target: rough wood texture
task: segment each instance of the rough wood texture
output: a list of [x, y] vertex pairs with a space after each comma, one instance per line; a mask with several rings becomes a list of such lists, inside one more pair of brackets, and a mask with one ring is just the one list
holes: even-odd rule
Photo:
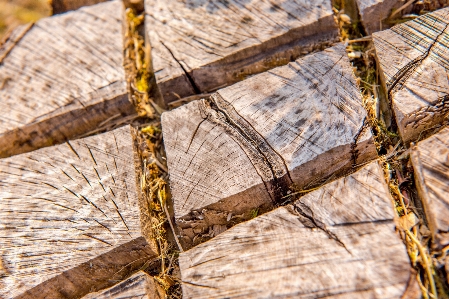
[[331, 1], [327, 0], [306, 1], [302, 0], [280, 0], [272, 1], [262, 0], [228, 1], [208, 0], [204, 1], [196, 0], [189, 1], [173, 0], [146, 0], [146, 30], [152, 46], [155, 76], [167, 103], [196, 93], [206, 93], [241, 80], [252, 74], [263, 72], [276, 66], [284, 65], [311, 51], [331, 44], [337, 40], [338, 32], [331, 8]]
[[[378, 31], [387, 29], [394, 25], [394, 20], [400, 18], [404, 15], [418, 13], [422, 11], [432, 11], [449, 5], [449, 1], [445, 0], [436, 0], [422, 1], [418, 3], [408, 3], [410, 0], [355, 0], [359, 9], [360, 18], [368, 35]], [[387, 19], [394, 14], [392, 20]], [[399, 8], [399, 12], [395, 13]]]
[[449, 83], [447, 79], [449, 66], [449, 53], [447, 45], [448, 36], [449, 8], [445, 8], [423, 16], [417, 19], [396, 26], [391, 29], [374, 34], [373, 37], [381, 72], [381, 77], [391, 100], [400, 134], [406, 143], [419, 139], [427, 130], [436, 126], [446, 119], [449, 111], [448, 100]]
[[423, 202], [429, 225], [432, 232], [434, 241], [438, 246], [443, 247], [449, 244], [449, 149], [449, 128], [445, 128], [437, 134], [423, 141], [419, 142], [417, 146], [413, 147], [411, 156], [415, 174], [415, 180], [420, 197]]
[[279, 208], [247, 222], [237, 225], [213, 239], [181, 254], [180, 263], [183, 285], [183, 298], [347, 298], [421, 298], [411, 271], [405, 246], [395, 232], [393, 211], [388, 190], [379, 166], [375, 161], [348, 177], [342, 178], [302, 197], [292, 205]]
[[92, 293], [88, 295], [83, 297], [82, 299], [160, 299], [152, 292], [154, 292], [153, 288], [154, 282], [153, 278], [143, 272], [138, 272], [129, 278], [108, 289], [96, 293]]
[[76, 10], [84, 6], [88, 6], [96, 4], [107, 1], [109, 0], [50, 0], [53, 14], [60, 14], [68, 11], [75, 10]]
[[128, 98], [123, 64], [123, 44], [122, 25], [123, 5], [121, 1], [113, 1], [83, 8], [77, 11], [40, 20], [33, 27], [18, 29], [0, 48], [0, 118], [0, 158], [59, 143], [93, 130], [101, 123], [110, 118], [136, 113]]
[[145, 262], [155, 257], [155, 253], [145, 239], [149, 223], [144, 214], [140, 214], [136, 177], [134, 145], [130, 127], [125, 127], [103, 134], [71, 142], [0, 160], [0, 255], [1, 259], [0, 280], [0, 298], [78, 298], [88, 293], [110, 286], [141, 267]]
[[[206, 100], [195, 101], [162, 115], [162, 124], [176, 220], [183, 229], [198, 230], [203, 226], [224, 225], [230, 211], [235, 215], [248, 212], [253, 209], [267, 210], [282, 202], [293, 184], [300, 189], [314, 186], [350, 170], [353, 166], [373, 159], [377, 156], [370, 131], [365, 122], [365, 112], [362, 106], [359, 92], [343, 44], [311, 55], [290, 64], [256, 76], [219, 91]], [[194, 226], [191, 221], [197, 222]]]

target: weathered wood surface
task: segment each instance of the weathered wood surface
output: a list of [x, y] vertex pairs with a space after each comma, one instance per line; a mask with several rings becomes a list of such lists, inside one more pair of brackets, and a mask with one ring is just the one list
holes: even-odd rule
[[83, 297], [82, 299], [164, 299], [156, 296], [158, 296], [154, 289], [154, 281], [152, 277], [143, 272], [139, 271], [127, 279], [110, 288], [96, 293], [92, 293]]
[[128, 99], [127, 87], [123, 65], [123, 3], [119, 1], [112, 1], [83, 8], [77, 11], [40, 20], [34, 26], [19, 28], [0, 48], [0, 129], [0, 157], [26, 152], [42, 147], [60, 143], [95, 129], [105, 120], [135, 113], [134, 107]]
[[373, 162], [352, 175], [333, 182], [301, 198], [292, 205], [282, 207], [249, 221], [235, 226], [211, 240], [181, 254], [179, 259], [182, 278], [183, 298], [363, 298], [421, 298], [414, 280], [405, 247], [395, 231], [394, 218], [391, 199], [380, 168], [377, 162]]
[[445, 8], [423, 16], [414, 20], [396, 26], [389, 30], [373, 34], [374, 42], [380, 67], [382, 80], [391, 100], [400, 134], [406, 143], [419, 139], [430, 129], [438, 125], [446, 119], [449, 111], [448, 100], [449, 83], [447, 79], [449, 66], [449, 53], [447, 45], [449, 27], [449, 8]]
[[435, 242], [440, 248], [449, 245], [449, 128], [444, 128], [443, 130], [429, 138], [418, 143], [418, 145], [412, 148], [411, 157], [415, 174], [415, 180], [420, 197], [423, 202], [429, 225]]
[[53, 14], [59, 14], [67, 12], [72, 10], [76, 10], [84, 6], [88, 6], [96, 4], [107, 1], [109, 0], [50, 0]]
[[380, 30], [387, 29], [386, 25], [383, 21], [389, 17], [393, 9], [397, 9], [402, 6], [404, 2], [397, 0], [356, 0], [357, 4], [359, 10], [360, 18], [365, 29], [367, 34], [371, 34]]
[[274, 1], [260, 0], [237, 1], [197, 0], [190, 1], [172, 0], [146, 0], [146, 31], [152, 46], [153, 63], [157, 81], [167, 103], [196, 93], [206, 93], [241, 80], [252, 74], [263, 72], [276, 66], [284, 65], [313, 50], [328, 46], [337, 40], [338, 30], [333, 18], [330, 0], [305, 1], [301, 0], [278, 0]]
[[96, 136], [72, 141], [67, 143], [0, 160], [0, 255], [1, 259], [0, 280], [0, 298], [78, 298], [86, 294], [112, 285], [139, 268], [146, 262], [155, 257], [155, 252], [146, 240], [149, 223], [143, 205], [139, 203], [139, 196], [137, 188], [134, 147], [131, 129], [129, 126]]
[[265, 210], [283, 202], [293, 183], [297, 189], [307, 189], [348, 171], [355, 165], [369, 161], [377, 156], [370, 131], [365, 120], [365, 111], [361, 104], [361, 98], [343, 44], [308, 56], [287, 65], [256, 76], [219, 91], [206, 100], [195, 101], [162, 115], [162, 125], [172, 193], [174, 202], [174, 213], [179, 225], [192, 237], [191, 230], [204, 232], [215, 225], [225, 225], [229, 213], [236, 215], [256, 209]]
[[413, 15], [422, 11], [432, 11], [449, 5], [449, 1], [445, 0], [416, 1], [404, 0], [355, 0], [359, 9], [360, 17], [367, 34], [371, 34], [378, 31], [387, 29], [394, 25], [395, 19], [401, 18], [401, 16], [408, 15]]

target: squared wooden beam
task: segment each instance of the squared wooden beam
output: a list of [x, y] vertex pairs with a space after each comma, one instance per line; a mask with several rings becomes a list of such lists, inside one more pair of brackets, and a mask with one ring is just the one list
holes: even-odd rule
[[447, 81], [449, 52], [447, 45], [449, 29], [449, 7], [425, 15], [387, 30], [373, 34], [373, 38], [380, 69], [381, 78], [392, 105], [396, 119], [397, 125], [402, 138], [406, 144], [422, 139], [428, 131], [438, 126], [447, 119], [449, 111], [449, 82]]
[[389, 192], [384, 180], [383, 173], [377, 162], [373, 162], [355, 173], [328, 184], [302, 197], [291, 205], [285, 206], [233, 227], [214, 238], [180, 254], [180, 265], [184, 299], [195, 298], [337, 298], [420, 298], [421, 294], [410, 265], [405, 246], [395, 232], [394, 213]]
[[422, 201], [434, 242], [440, 249], [449, 244], [449, 149], [449, 128], [446, 127], [441, 131], [425, 140], [420, 142], [412, 148], [411, 157], [415, 174], [415, 180], [418, 192]]
[[127, 126], [104, 134], [77, 140], [0, 160], [0, 255], [1, 259], [0, 280], [0, 298], [79, 298], [88, 293], [111, 286], [157, 256], [148, 231], [150, 224], [137, 185], [134, 143], [131, 127]]
[[362, 106], [360, 93], [347, 57], [344, 45], [340, 45], [309, 55], [285, 66], [274, 69], [220, 90], [209, 98], [193, 102], [162, 115], [162, 126], [174, 203], [174, 213], [179, 226], [192, 238], [191, 230], [205, 234], [215, 225], [222, 225], [230, 213], [248, 218], [253, 210], [266, 211], [288, 200], [287, 195], [295, 190], [308, 189], [336, 178], [356, 167], [377, 157], [370, 130], [366, 121], [366, 112]]
[[153, 63], [157, 82], [167, 103], [182, 97], [190, 96], [196, 93], [206, 93], [239, 81], [253, 74], [262, 72], [277, 66], [284, 65], [307, 53], [330, 45], [338, 40], [338, 29], [334, 19], [330, 0], [301, 1], [285, 0], [216, 1], [146, 0], [146, 32], [152, 46]]
[[123, 35], [122, 31], [124, 11], [122, 1], [111, 1], [79, 9], [80, 10], [39, 20], [35, 25], [18, 28], [0, 48], [0, 118], [0, 157], [5, 157], [60, 143], [94, 130], [107, 119], [135, 114], [135, 110], [128, 98], [127, 86], [123, 64]]

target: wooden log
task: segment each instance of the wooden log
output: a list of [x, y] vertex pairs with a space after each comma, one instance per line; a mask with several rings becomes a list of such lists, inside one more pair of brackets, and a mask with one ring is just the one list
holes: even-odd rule
[[358, 7], [361, 21], [367, 34], [371, 34], [378, 31], [387, 29], [393, 26], [403, 16], [410, 15], [415, 15], [423, 11], [433, 11], [449, 5], [449, 1], [445, 0], [436, 0], [422, 1], [419, 3], [415, 3], [418, 1], [403, 0], [405, 1], [393, 0], [355, 0]]
[[81, 299], [162, 299], [165, 297], [160, 297], [157, 291], [155, 290], [154, 279], [145, 273], [140, 271], [127, 279], [108, 289], [86, 295]]
[[377, 156], [371, 133], [365, 120], [365, 111], [362, 106], [360, 93], [347, 57], [344, 45], [340, 44], [321, 52], [307, 56], [290, 64], [256, 76], [219, 91], [206, 100], [195, 101], [162, 115], [162, 126], [174, 205], [174, 214], [179, 226], [184, 230], [187, 243], [192, 242], [193, 234], [208, 234], [214, 225], [226, 225], [230, 212], [234, 215], [245, 214], [247, 218], [256, 211], [266, 211], [287, 200], [285, 196], [294, 189], [307, 189], [338, 177], [360, 164], [373, 159]]
[[128, 98], [127, 87], [123, 65], [123, 3], [119, 1], [112, 1], [83, 8], [77, 11], [40, 20], [33, 26], [19, 28], [0, 48], [0, 114], [0, 158], [30, 151], [45, 146], [61, 143], [96, 129], [100, 124], [111, 118], [134, 114], [135, 110]]
[[247, 222], [235, 226], [211, 240], [181, 254], [179, 259], [182, 279], [183, 298], [348, 298], [421, 298], [414, 274], [411, 270], [405, 246], [395, 232], [394, 218], [391, 199], [380, 168], [377, 162], [373, 162], [350, 176], [340, 179], [304, 196], [291, 205], [279, 208]]
[[82, 7], [87, 6], [94, 5], [102, 2], [109, 1], [107, 0], [50, 0], [53, 14], [59, 14], [74, 10], [76, 10]]
[[335, 23], [330, 0], [303, 1], [287, 0], [268, 1], [264, 0], [234, 1], [218, 1], [214, 0], [186, 2], [179, 0], [145, 0], [146, 12], [146, 31], [152, 46], [152, 54], [156, 78], [166, 103], [198, 93], [207, 93], [241, 80], [253, 74], [262, 72], [277, 66], [284, 65], [311, 51], [329, 46], [338, 40], [338, 29]]
[[449, 54], [447, 47], [449, 8], [445, 8], [423, 16], [412, 21], [398, 25], [389, 30], [373, 34], [374, 43], [380, 68], [381, 79], [388, 93], [394, 112], [399, 131], [404, 142], [408, 143], [422, 138], [426, 131], [438, 125], [446, 119], [449, 111], [448, 96], [449, 84], [447, 80]]
[[0, 160], [0, 253], [1, 259], [0, 298], [79, 298], [88, 293], [111, 286], [156, 257], [156, 250], [148, 237], [150, 224], [145, 212], [146, 205], [139, 201], [135, 163], [136, 156], [131, 128], [127, 126], [104, 134], [77, 140]]
[[419, 194], [422, 201], [434, 242], [440, 249], [445, 246], [449, 245], [449, 199], [448, 195], [449, 189], [449, 128], [446, 127], [440, 132], [425, 140], [420, 142], [412, 148], [411, 157], [414, 169], [416, 186]]

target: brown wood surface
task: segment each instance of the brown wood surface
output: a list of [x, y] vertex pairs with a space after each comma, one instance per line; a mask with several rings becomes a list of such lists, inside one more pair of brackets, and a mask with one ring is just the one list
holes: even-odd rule
[[381, 71], [381, 78], [389, 95], [396, 118], [397, 125], [402, 138], [407, 143], [421, 139], [428, 130], [440, 125], [446, 119], [449, 112], [448, 99], [449, 83], [447, 79], [449, 66], [449, 53], [447, 45], [449, 29], [449, 8], [445, 8], [423, 16], [414, 20], [396, 26], [391, 29], [373, 34], [374, 43]]
[[50, 0], [53, 14], [59, 14], [67, 12], [72, 10], [76, 10], [84, 6], [88, 6], [96, 4], [107, 1], [109, 0]]
[[1, 259], [0, 280], [0, 298], [78, 298], [88, 293], [110, 286], [123, 279], [156, 256], [155, 252], [146, 240], [149, 223], [146, 214], [142, 213], [145, 207], [139, 200], [136, 176], [134, 143], [130, 126], [96, 136], [72, 141], [67, 143], [0, 160], [0, 255]]
[[411, 156], [415, 174], [415, 180], [420, 197], [424, 204], [424, 207], [433, 237], [434, 241], [440, 248], [449, 245], [449, 128], [446, 127], [440, 132], [425, 140], [420, 142], [412, 149]]
[[171, 186], [174, 202], [174, 213], [180, 227], [189, 230], [206, 232], [215, 225], [225, 225], [229, 214], [237, 215], [257, 209], [266, 210], [284, 202], [294, 183], [296, 189], [306, 189], [336, 178], [354, 167], [377, 157], [370, 130], [365, 120], [365, 111], [362, 107], [360, 93], [343, 45], [339, 45], [321, 52], [309, 55], [290, 64], [256, 76], [219, 91], [206, 100], [195, 101], [162, 115], [162, 124]]
[[154, 288], [154, 279], [147, 274], [143, 272], [139, 271], [127, 279], [110, 288], [95, 293], [91, 293], [81, 298], [84, 299], [163, 299], [156, 294]]
[[284, 65], [313, 50], [328, 46], [337, 40], [338, 30], [333, 18], [330, 0], [303, 1], [299, 0], [280, 0], [270, 1], [264, 0], [226, 1], [208, 0], [204, 1], [158, 0], [146, 0], [146, 31], [152, 46], [155, 75], [166, 102], [170, 102], [197, 93], [206, 93], [241, 80], [252, 74], [259, 73], [280, 65]]
[[394, 215], [390, 196], [384, 180], [383, 173], [377, 162], [373, 162], [350, 176], [342, 178], [306, 195], [291, 205], [279, 208], [247, 222], [235, 226], [211, 240], [180, 254], [180, 263], [184, 299], [217, 298], [421, 298], [411, 269], [405, 247], [395, 231]]
[[60, 143], [96, 129], [98, 125], [111, 118], [134, 114], [135, 110], [128, 98], [123, 62], [123, 3], [119, 1], [112, 1], [87, 7], [74, 12], [42, 19], [32, 26], [18, 28], [0, 48], [0, 129], [0, 158], [33, 150], [42, 147]]

